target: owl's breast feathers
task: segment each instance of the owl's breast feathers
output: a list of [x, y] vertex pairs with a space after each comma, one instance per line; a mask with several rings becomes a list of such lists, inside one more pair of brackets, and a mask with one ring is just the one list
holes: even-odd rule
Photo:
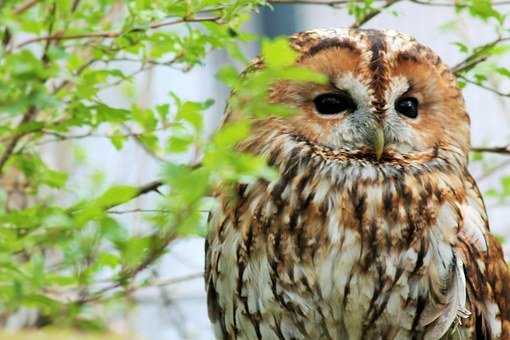
[[437, 339], [442, 338], [508, 339], [510, 335], [510, 276], [499, 244], [489, 232], [484, 205], [475, 183], [467, 171], [454, 160], [442, 156], [441, 146], [431, 155], [423, 154], [414, 159], [389, 159], [379, 164], [325, 147], [311, 144], [290, 134], [266, 132], [246, 142], [244, 148], [264, 156], [280, 171], [281, 177], [273, 183], [261, 180], [248, 185], [239, 184], [233, 194], [221, 193], [222, 207], [214, 213], [206, 248], [206, 284], [210, 317], [218, 339]]

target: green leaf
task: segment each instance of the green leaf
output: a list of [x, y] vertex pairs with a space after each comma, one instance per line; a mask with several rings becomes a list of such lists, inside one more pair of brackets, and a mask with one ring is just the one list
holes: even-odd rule
[[284, 70], [279, 73], [279, 77], [284, 79], [296, 81], [301, 82], [312, 82], [320, 84], [326, 84], [328, 81], [328, 77], [325, 75], [304, 67], [290, 67]]
[[285, 38], [281, 37], [274, 40], [266, 40], [268, 39], [262, 41], [262, 55], [265, 63], [268, 67], [273, 68], [280, 68], [293, 65], [295, 63], [297, 56], [297, 52], [292, 49], [289, 45], [288, 40]]
[[500, 24], [503, 23], [504, 17], [501, 13], [497, 11], [493, 5], [491, 0], [471, 0], [467, 1], [470, 14], [476, 17], [478, 17], [485, 21], [491, 18], [495, 18]]
[[156, 106], [156, 111], [158, 112], [159, 116], [159, 117], [162, 121], [166, 121], [167, 120], [170, 107], [169, 104], [161, 104]]
[[120, 265], [121, 261], [118, 256], [111, 253], [105, 252], [103, 252], [98, 255], [96, 262], [96, 266], [100, 268], [106, 267], [110, 268], [114, 268]]
[[109, 122], [118, 123], [124, 123], [131, 118], [131, 111], [125, 109], [112, 107], [103, 103], [99, 103], [91, 108], [96, 114], [97, 120], [95, 123]]
[[497, 67], [496, 70], [497, 73], [505, 77], [510, 78], [510, 70], [509, 68], [501, 67]]
[[191, 136], [171, 136], [168, 140], [167, 150], [170, 152], [175, 153], [179, 153], [186, 152], [194, 141], [194, 138]]
[[120, 133], [116, 133], [109, 137], [112, 144], [117, 150], [121, 150], [122, 149], [127, 138], [126, 136]]
[[463, 43], [459, 42], [454, 42], [453, 44], [456, 46], [461, 53], [468, 53], [470, 49], [469, 48], [468, 46]]
[[237, 87], [239, 83], [239, 72], [232, 66], [224, 66], [218, 71], [217, 76], [218, 79], [223, 82], [227, 85], [233, 88]]
[[134, 120], [140, 124], [145, 130], [154, 130], [156, 127], [158, 122], [156, 117], [155, 116], [153, 111], [149, 109], [145, 109], [137, 106], [132, 107], [132, 113]]
[[201, 103], [193, 102], [184, 102], [181, 106], [179, 111], [177, 115], [177, 119], [182, 119], [190, 123], [197, 131], [201, 131], [203, 126], [203, 122], [202, 111], [204, 107]]
[[510, 195], [510, 176], [506, 176], [502, 178], [501, 177], [502, 192], [502, 196], [507, 197], [509, 197]]
[[136, 187], [129, 186], [123, 185], [117, 186], [112, 186], [94, 201], [94, 204], [102, 208], [106, 208], [106, 207], [118, 205], [130, 201], [134, 197], [135, 197], [138, 191]]
[[471, 155], [471, 160], [474, 161], [482, 161], [484, 157], [483, 153], [479, 152], [472, 152]]
[[246, 121], [241, 121], [239, 122], [233, 123], [226, 125], [215, 134], [214, 139], [214, 144], [221, 148], [232, 147], [243, 139], [248, 136], [250, 129], [250, 124]]
[[46, 169], [42, 172], [41, 177], [41, 182], [51, 187], [56, 188], [62, 188], [66, 183], [68, 178], [68, 174], [64, 172], [52, 170], [50, 169]]

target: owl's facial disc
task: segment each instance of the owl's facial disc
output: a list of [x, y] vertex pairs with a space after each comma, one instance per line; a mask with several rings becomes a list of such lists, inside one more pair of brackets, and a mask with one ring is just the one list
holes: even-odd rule
[[[337, 84], [331, 84], [336, 90], [317, 95], [313, 100], [315, 113], [320, 117], [324, 119], [339, 119], [339, 117], [348, 115], [352, 117], [343, 117], [347, 120], [353, 120], [353, 125], [358, 125], [357, 118], [361, 110], [371, 110], [363, 105], [358, 105], [357, 102], [363, 103], [362, 101], [366, 95], [363, 95], [363, 91], [368, 93], [361, 83], [357, 83], [349, 74], [337, 80]], [[361, 140], [357, 143], [362, 147], [364, 145], [371, 150], [377, 161], [380, 160], [384, 151], [385, 142], [384, 133], [384, 128], [375, 119], [372, 124], [367, 125], [360, 133]], [[334, 144], [335, 140], [328, 142]], [[350, 94], [353, 93], [356, 99]], [[340, 136], [333, 139], [344, 137]], [[332, 131], [333, 135], [336, 132]], [[337, 133], [342, 133], [338, 130]]]
[[311, 39], [308, 43], [299, 42], [298, 48], [304, 51], [298, 64], [328, 76], [329, 84], [298, 84], [286, 82], [275, 87], [273, 96], [277, 101], [296, 106], [299, 113], [286, 121], [287, 129], [311, 142], [376, 162], [391, 162], [397, 159], [430, 159], [437, 156], [439, 149], [451, 154], [460, 159], [466, 159], [469, 148], [469, 118], [466, 113], [462, 97], [456, 85], [455, 79], [432, 51], [406, 36], [373, 31], [347, 31], [337, 30], [329, 38]]

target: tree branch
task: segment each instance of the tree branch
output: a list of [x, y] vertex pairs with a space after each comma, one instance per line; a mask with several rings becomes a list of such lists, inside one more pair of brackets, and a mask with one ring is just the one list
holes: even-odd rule
[[480, 182], [489, 178], [494, 174], [507, 167], [510, 165], [510, 159], [506, 159], [506, 160], [484, 171], [482, 175], [478, 176], [477, 177], [477, 182], [480, 183]]
[[166, 209], [150, 209], [134, 208], [136, 209], [118, 210], [111, 210], [107, 212], [110, 214], [121, 215], [125, 214], [140, 213], [167, 213], [170, 211]]
[[[468, 7], [468, 5], [462, 4], [457, 1], [453, 1], [441, 2], [437, 1], [435, 2], [431, 1], [415, 0], [408, 0], [411, 2], [420, 5], [432, 6], [441, 7], [449, 7], [464, 8]], [[505, 5], [506, 5], [510, 4], [510, 1], [506, 0], [501, 0], [503, 1], [492, 1], [492, 6]]]
[[22, 128], [34, 118], [37, 112], [35, 106], [31, 106], [26, 112], [23, 116], [21, 121], [17, 127], [18, 132], [16, 133], [8, 143], [0, 157], [0, 175], [2, 174], [4, 166], [9, 159], [13, 152], [20, 139], [26, 135], [29, 131], [23, 131]]
[[[159, 189], [163, 184], [163, 182], [158, 180], [157, 180], [146, 184], [138, 188], [138, 191], [135, 197], [132, 198], [135, 198], [153, 191], [156, 192], [160, 193], [159, 190]], [[109, 207], [111, 208], [115, 207], [113, 206]]]
[[[348, 4], [352, 0], [271, 0], [267, 3], [274, 5], [288, 4], [295, 5], [324, 5], [329, 6], [335, 8]], [[383, 1], [381, 0], [376, 0], [379, 1]]]
[[23, 3], [17, 8], [14, 10], [14, 14], [17, 15], [19, 15], [31, 8], [39, 2], [39, 0], [30, 0]]
[[383, 6], [376, 8], [373, 9], [365, 15], [357, 20], [355, 23], [349, 27], [354, 29], [359, 28], [379, 14], [384, 10], [388, 8], [394, 4], [400, 1], [401, 0], [387, 0]]
[[[37, 114], [37, 110], [35, 106], [31, 105], [26, 111], [17, 127], [17, 131], [10, 141], [7, 145], [4, 151], [0, 157], [0, 176], [2, 175], [3, 169], [5, 165], [14, 151], [15, 148], [19, 141], [29, 132], [27, 131], [23, 131], [24, 125], [25, 125], [33, 120]], [[55, 2], [51, 7], [49, 15], [50, 20], [47, 32], [49, 36], [52, 34], [54, 23], [56, 8]], [[51, 42], [49, 39], [45, 44], [41, 58], [43, 64], [44, 64], [46, 67], [49, 61], [48, 54]], [[46, 79], [40, 80], [43, 84], [46, 80]]]
[[178, 277], [162, 279], [156, 279], [144, 285], [144, 284], [133, 287], [132, 290], [136, 290], [145, 288], [154, 287], [162, 287], [181, 283], [197, 279], [202, 278], [204, 274], [203, 272], [196, 272], [198, 273], [194, 273]]
[[[46, 135], [54, 137], [55, 138], [49, 138], [36, 143], [33, 145], [40, 146], [49, 144], [73, 140], [77, 140], [91, 138], [111, 139], [111, 138], [116, 136], [128, 138], [139, 138], [154, 132], [161, 131], [165, 130], [168, 126], [157, 128], [148, 132], [136, 132], [130, 131], [125, 133], [119, 134], [104, 134], [94, 133], [93, 130], [84, 133], [67, 135], [52, 131], [45, 130], [44, 128], [33, 131], [33, 130], [29, 133], [36, 132], [40, 132]], [[2, 141], [0, 138], [0, 144]]]
[[485, 61], [489, 56], [484, 52], [502, 42], [509, 41], [510, 37], [499, 37], [494, 40], [484, 44], [478, 46], [473, 49], [474, 52], [458, 63], [449, 69], [455, 76], [459, 76], [464, 73], [465, 73], [473, 68], [477, 65]]
[[506, 145], [508, 146], [492, 147], [473, 147], [472, 146], [471, 151], [475, 152], [490, 153], [501, 154], [506, 155], [510, 155], [510, 145]]
[[503, 92], [494, 88], [490, 87], [480, 83], [478, 83], [463, 76], [461, 76], [457, 77], [467, 82], [468, 83], [479, 87], [495, 94], [502, 97], [510, 97], [510, 92]]
[[94, 38], [115, 38], [125, 34], [136, 32], [143, 32], [154, 29], [185, 23], [208, 22], [217, 22], [222, 18], [218, 16], [212, 16], [214, 17], [192, 18], [183, 18], [176, 20], [166, 22], [154, 23], [145, 28], [134, 28], [127, 31], [108, 31], [100, 32], [69, 35], [55, 34], [29, 39], [17, 45], [16, 48], [20, 48], [33, 43], [44, 41], [51, 41], [74, 40]]
[[[176, 237], [175, 231], [172, 230], [164, 232], [156, 232], [151, 235], [151, 241], [155, 243], [148, 251], [148, 253], [140, 263], [133, 267], [121, 270], [114, 283], [91, 294], [82, 297], [73, 303], [80, 305], [104, 298], [104, 294], [109, 292], [124, 285], [128, 279], [133, 278], [139, 273], [152, 263], [161, 257], [167, 247]], [[127, 287], [126, 290], [128, 292], [133, 288]]]
[[[287, 4], [300, 5], [323, 5], [332, 7], [337, 8], [337, 7], [349, 4], [353, 0], [269, 0], [267, 2], [273, 5]], [[468, 5], [460, 4], [454, 1], [447, 1], [441, 2], [437, 1], [409, 0], [407, 1], [420, 5], [442, 7], [449, 7], [464, 8]], [[510, 4], [510, 0], [504, 0], [500, 1], [493, 1], [492, 6], [505, 5]], [[386, 0], [374, 0], [374, 2], [382, 2]]]

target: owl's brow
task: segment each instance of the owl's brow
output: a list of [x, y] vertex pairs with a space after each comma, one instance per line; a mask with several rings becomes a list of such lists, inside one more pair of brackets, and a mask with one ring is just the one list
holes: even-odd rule
[[408, 50], [407, 51], [403, 51], [398, 54], [396, 58], [397, 61], [405, 61], [418, 62], [418, 57], [416, 53]]
[[353, 42], [345, 39], [333, 38], [328, 38], [330, 39], [325, 39], [310, 48], [304, 55], [304, 57], [311, 57], [317, 54], [322, 51], [329, 49], [336, 48], [341, 48], [350, 50], [354, 52], [359, 52], [359, 50], [353, 43]]

